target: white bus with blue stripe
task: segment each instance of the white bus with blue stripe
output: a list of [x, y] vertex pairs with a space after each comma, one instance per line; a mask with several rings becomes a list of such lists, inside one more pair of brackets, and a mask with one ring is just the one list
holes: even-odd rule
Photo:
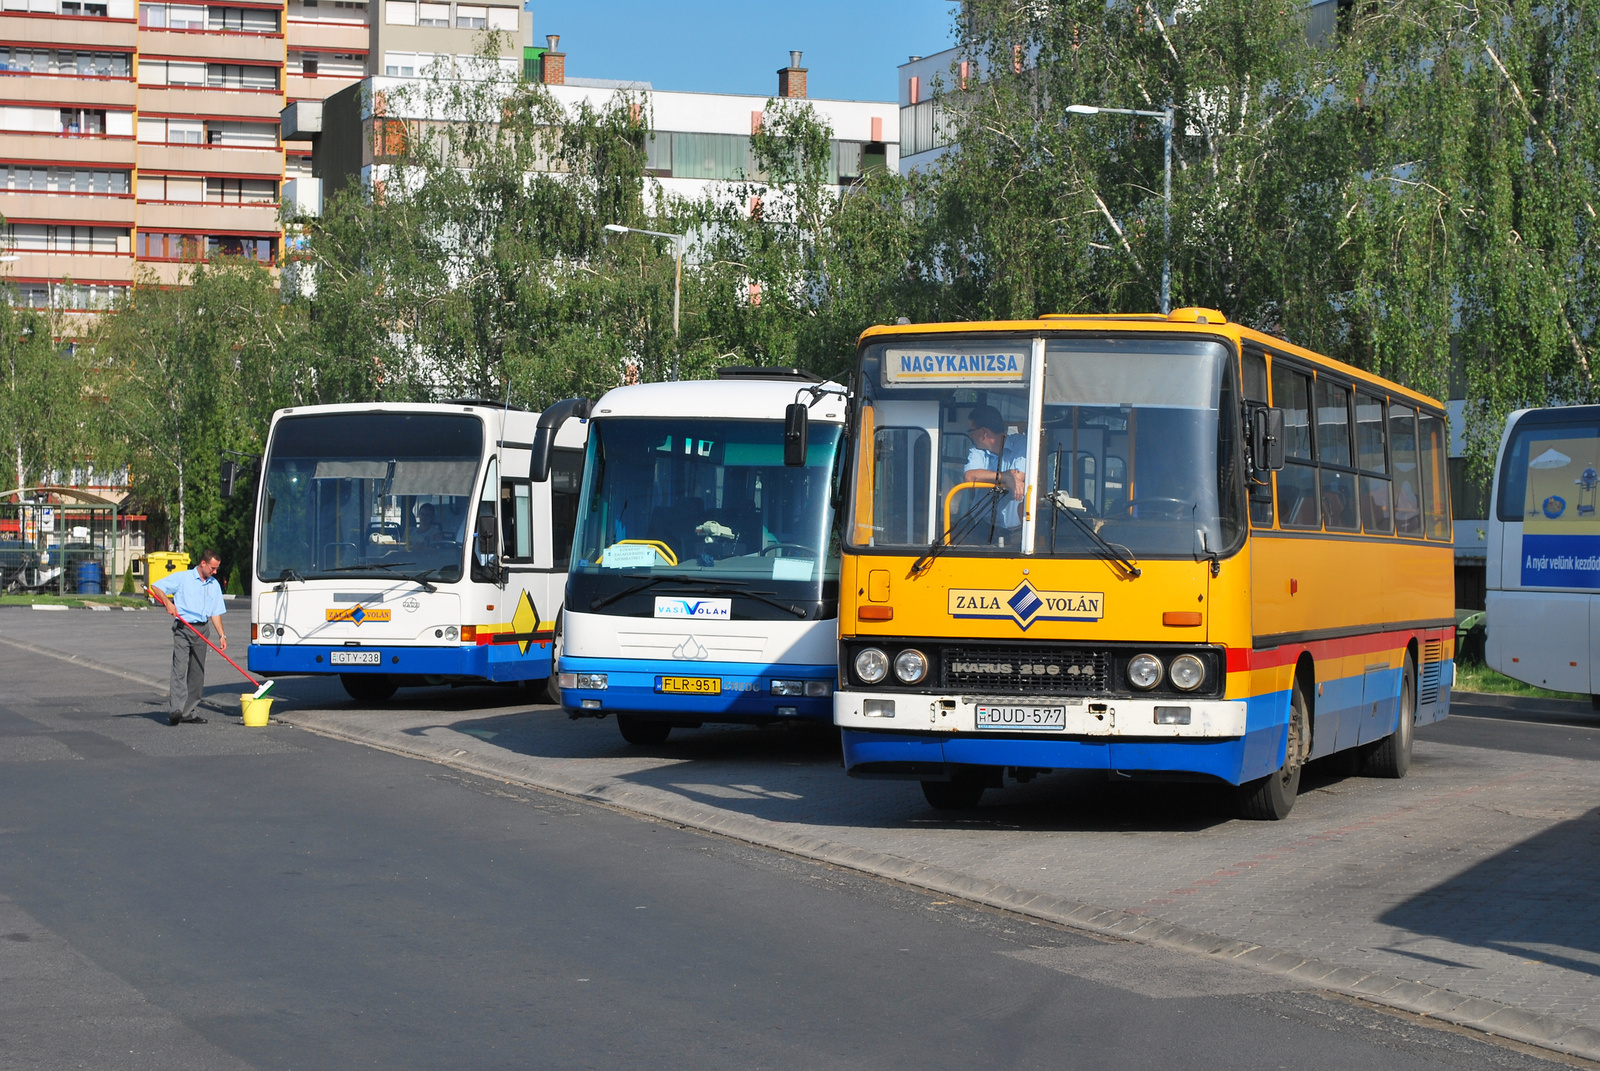
[[[792, 369], [725, 369], [717, 380], [626, 386], [611, 391], [594, 404], [560, 639], [559, 683], [562, 705], [572, 717], [615, 715], [623, 738], [634, 744], [658, 744], [676, 727], [779, 721], [830, 723], [837, 668], [838, 552], [830, 500], [845, 413], [844, 388]], [[809, 409], [808, 429], [786, 443], [785, 413], [798, 402]]]
[[336, 674], [352, 698], [369, 702], [386, 700], [401, 686], [472, 682], [522, 682], [542, 692], [553, 670], [553, 631], [563, 592], [582, 465], [585, 422], [586, 402], [571, 399], [538, 414], [478, 401], [441, 404], [365, 404], [294, 407], [274, 414], [258, 489], [249, 668], [264, 675]]

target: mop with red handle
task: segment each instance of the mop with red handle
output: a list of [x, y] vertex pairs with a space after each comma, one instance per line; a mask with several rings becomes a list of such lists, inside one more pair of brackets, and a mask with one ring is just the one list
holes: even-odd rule
[[[192, 624], [175, 612], [172, 616], [181, 621], [213, 650], [246, 678], [253, 685], [257, 686], [252, 699], [264, 698], [275, 686], [275, 681], [270, 678], [260, 683], [229, 657]], [[149, 590], [158, 592], [163, 602], [170, 606], [170, 598], [153, 585]]]

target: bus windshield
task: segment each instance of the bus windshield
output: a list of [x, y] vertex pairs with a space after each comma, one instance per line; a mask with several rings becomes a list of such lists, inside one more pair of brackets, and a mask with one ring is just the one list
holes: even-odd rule
[[[569, 588], [569, 603], [579, 612], [609, 606], [614, 613], [650, 612], [654, 597], [677, 594], [684, 584], [725, 588], [721, 595], [751, 594], [739, 616], [783, 616], [783, 609], [763, 603], [756, 596], [791, 603], [837, 598], [838, 556], [831, 539], [830, 478], [841, 429], [836, 425], [816, 423], [810, 429], [807, 464], [795, 467], [784, 466], [782, 421], [665, 417], [600, 419], [592, 422]], [[636, 602], [622, 603], [622, 593], [644, 582]]]
[[1241, 541], [1243, 488], [1236, 394], [1226, 345], [1208, 339], [1054, 338], [1045, 342], [1042, 375], [1033, 375], [1033, 339], [963, 340], [944, 338], [873, 345], [862, 356], [861, 449], [854, 465], [853, 521], [846, 533], [854, 546], [921, 552], [937, 541], [956, 553], [1022, 554], [1030, 524], [1033, 554], [1069, 557], [1102, 556], [1102, 540], [1138, 556], [1186, 557], [1230, 553]]
[[260, 523], [258, 575], [262, 580], [418, 576], [447, 583], [461, 580], [476, 475], [483, 452], [483, 424], [478, 418], [456, 414], [356, 412], [285, 417], [276, 425], [264, 469], [266, 492]]

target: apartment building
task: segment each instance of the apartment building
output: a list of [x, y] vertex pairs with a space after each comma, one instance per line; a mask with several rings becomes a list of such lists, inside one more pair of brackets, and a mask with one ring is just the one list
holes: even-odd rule
[[517, 6], [380, 0], [229, 0], [225, 3], [138, 2], [134, 0], [0, 0], [0, 252], [0, 280], [14, 285], [20, 303], [88, 311], [108, 306], [147, 267], [161, 283], [177, 281], [186, 264], [223, 252], [276, 265], [283, 238], [279, 210], [285, 178], [309, 177], [308, 144], [280, 137], [280, 115], [288, 102], [319, 100], [392, 66], [404, 74], [443, 58], [475, 53], [486, 29], [507, 30], [502, 63], [519, 65], [532, 17]]
[[[807, 99], [833, 132], [830, 178], [834, 185], [847, 188], [873, 167], [899, 167], [899, 147], [893, 135], [897, 110], [893, 101], [857, 101], [808, 98], [807, 72], [799, 52], [790, 53], [790, 64], [778, 70], [774, 94], [720, 94], [658, 90], [648, 83], [572, 77], [566, 75], [567, 55], [559, 50], [559, 37], [550, 35], [537, 60], [537, 74], [557, 102], [574, 111], [583, 103], [602, 109], [620, 89], [634, 94], [650, 115], [655, 135], [647, 145], [647, 167], [663, 193], [693, 198], [718, 185], [740, 181], [757, 170], [750, 153], [750, 136], [759, 126], [769, 98]], [[395, 114], [396, 100], [419, 111], [426, 105], [417, 96], [394, 92], [415, 81], [383, 74], [329, 98], [320, 110], [317, 130], [306, 135], [320, 140], [316, 170], [330, 192], [348, 182], [372, 184], [388, 165], [375, 154], [383, 139], [375, 137], [376, 121], [405, 121], [419, 116]], [[384, 100], [386, 113], [375, 117], [373, 104]]]

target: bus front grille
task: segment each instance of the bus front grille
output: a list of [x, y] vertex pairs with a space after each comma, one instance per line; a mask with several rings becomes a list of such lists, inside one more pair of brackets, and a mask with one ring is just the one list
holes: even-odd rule
[[948, 690], [982, 694], [1099, 695], [1108, 692], [1109, 658], [1107, 651], [1064, 647], [946, 647], [942, 659], [942, 684]]

